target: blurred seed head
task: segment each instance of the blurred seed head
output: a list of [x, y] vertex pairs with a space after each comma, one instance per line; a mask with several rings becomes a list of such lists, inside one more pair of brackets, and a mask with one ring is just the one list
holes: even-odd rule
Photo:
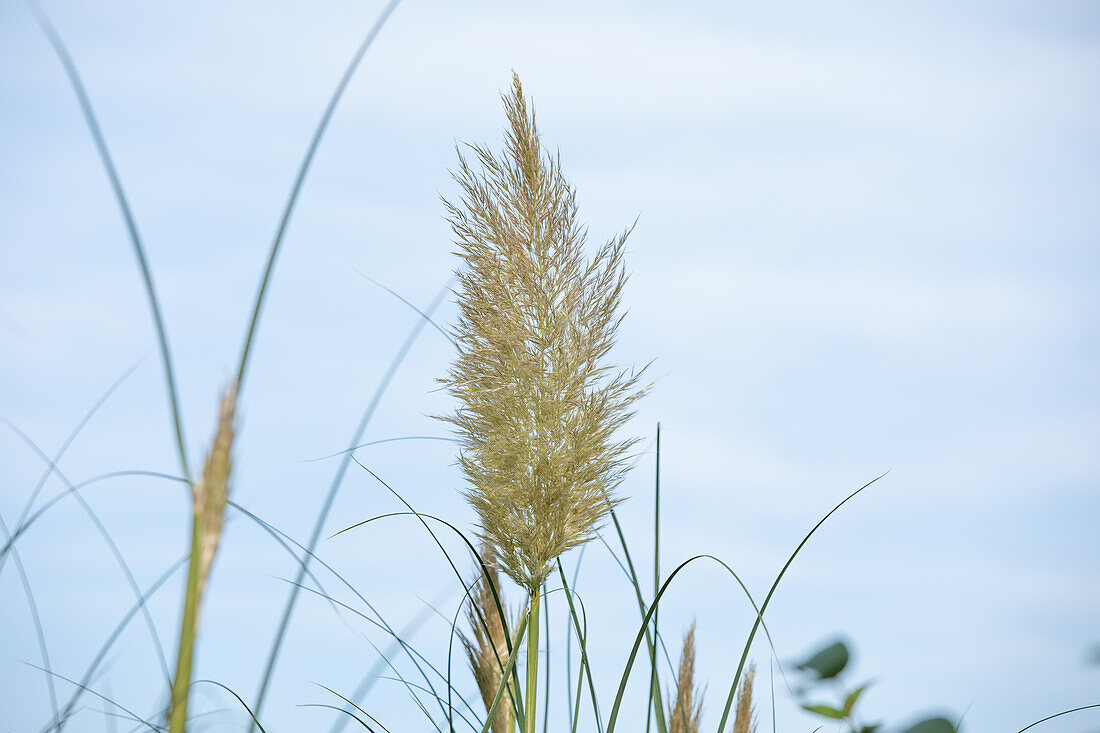
[[220, 402], [218, 421], [213, 444], [208, 454], [200, 480], [193, 490], [196, 520], [200, 522], [201, 532], [199, 589], [200, 597], [205, 587], [221, 537], [228, 494], [228, 484], [232, 467], [231, 451], [235, 433], [236, 388], [231, 384], [224, 392]]
[[626, 458], [636, 439], [617, 439], [618, 430], [632, 415], [632, 405], [645, 390], [637, 373], [616, 368], [607, 361], [621, 321], [620, 300], [626, 277], [622, 260], [627, 231], [600, 247], [590, 260], [584, 255], [585, 231], [578, 222], [574, 190], [562, 175], [559, 159], [545, 152], [518, 77], [514, 77], [512, 91], [502, 95], [508, 123], [504, 152], [499, 156], [484, 147], [470, 146], [477, 170], [459, 150], [459, 169], [453, 174], [462, 191], [459, 203], [444, 202], [461, 261], [457, 289], [460, 314], [454, 333], [459, 353], [444, 383], [458, 402], [456, 412], [444, 418], [453, 424], [461, 445], [459, 463], [468, 481], [467, 497], [479, 516], [481, 540], [493, 547], [504, 573], [530, 592], [538, 588], [557, 556], [592, 539], [617, 501], [612, 493], [627, 471]]

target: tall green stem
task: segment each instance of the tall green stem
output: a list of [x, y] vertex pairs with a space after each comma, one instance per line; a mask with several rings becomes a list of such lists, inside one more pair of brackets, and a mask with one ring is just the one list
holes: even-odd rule
[[202, 553], [202, 518], [196, 507], [193, 517], [191, 550], [179, 643], [176, 672], [173, 684], [169, 723], [169, 733], [186, 733], [187, 710], [198, 615], [200, 600], [200, 572]]
[[526, 683], [526, 713], [524, 717], [524, 733], [535, 733], [538, 661], [539, 649], [539, 609], [540, 597], [539, 588], [537, 587], [530, 593], [530, 604], [528, 628], [528, 641]]

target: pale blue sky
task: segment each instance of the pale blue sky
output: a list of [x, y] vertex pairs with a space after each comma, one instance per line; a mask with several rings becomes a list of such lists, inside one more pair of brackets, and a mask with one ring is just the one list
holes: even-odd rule
[[[595, 243], [640, 217], [631, 242], [621, 362], [647, 363], [662, 377], [631, 428], [646, 436], [662, 421], [663, 568], [703, 551], [725, 558], [761, 596], [802, 534], [848, 492], [888, 469], [890, 474], [819, 531], [774, 597], [769, 627], [784, 662], [838, 633], [858, 650], [853, 681], [876, 678], [865, 712], [899, 722], [926, 711], [967, 712], [968, 731], [1012, 731], [1057, 710], [1099, 702], [1100, 669], [1085, 660], [1100, 638], [1098, 305], [1100, 12], [1091, 2], [543, 4], [409, 2], [398, 8], [351, 84], [311, 171], [277, 269], [243, 406], [234, 496], [257, 514], [304, 542], [336, 464], [303, 460], [339, 451], [416, 316], [355, 272], [367, 272], [418, 304], [429, 302], [455, 265], [438, 195], [451, 195], [455, 140], [500, 143], [502, 116], [497, 94], [518, 70], [535, 102], [546, 142], [559, 148]], [[231, 374], [263, 259], [296, 167], [327, 98], [380, 3], [149, 3], [47, 3], [83, 74], [148, 247], [175, 355], [193, 466], [210, 441], [218, 390]], [[178, 472], [151, 323], [118, 211], [61, 68], [21, 2], [0, 8], [0, 412], [52, 453], [106, 387], [140, 358], [142, 363], [86, 428], [60, 465], [73, 481], [124, 468]], [[133, 598], [112, 557], [76, 503], [63, 501], [20, 541], [57, 672], [77, 678]], [[229, 525], [205, 610], [197, 676], [219, 679], [251, 701], [294, 566], [277, 544], [239, 517]], [[331, 714], [298, 704], [332, 701], [314, 682], [349, 692], [374, 663], [382, 635], [304, 595], [264, 715], [269, 731], [327, 730]], [[416, 525], [399, 520], [322, 543], [320, 553], [398, 625], [435, 597], [448, 615], [458, 600], [448, 568]], [[86, 494], [145, 587], [186, 550], [188, 501], [177, 485], [131, 477], [88, 487]], [[753, 614], [719, 570], [704, 566], [682, 575], [661, 615], [670, 642], [697, 619], [700, 675], [709, 683], [705, 729], [713, 728]], [[37, 731], [50, 717], [40, 660], [19, 576], [9, 561], [0, 579], [0, 731]], [[622, 576], [602, 545], [591, 546], [581, 573], [605, 718], [638, 618]], [[360, 458], [422, 510], [470, 525], [449, 443], [411, 441], [361, 450]], [[435, 382], [452, 357], [448, 342], [426, 329], [382, 402], [366, 438], [447, 434], [429, 415], [449, 409]], [[145, 628], [135, 621], [94, 688], [147, 715], [165, 685]], [[14, 525], [43, 465], [8, 431], [0, 433], [0, 516]], [[358, 469], [349, 474], [327, 525], [330, 532], [397, 506], [384, 489]], [[651, 557], [652, 454], [624, 484], [623, 522], [637, 555]], [[382, 681], [367, 702], [393, 731], [429, 729], [398, 684]], [[171, 663], [182, 580], [174, 577], [150, 604]], [[813, 730], [777, 679], [776, 707], [780, 731]], [[435, 617], [416, 640], [426, 655], [445, 664], [447, 624]], [[222, 730], [243, 717], [211, 686], [195, 691], [198, 711], [222, 709]], [[1049, 723], [1047, 731], [1097, 731], [1100, 714]], [[98, 700], [69, 729], [105, 730]], [[552, 698], [558, 726], [566, 722], [560, 683]], [[767, 669], [767, 647], [757, 644], [753, 657]], [[766, 699], [760, 729], [772, 726]]]

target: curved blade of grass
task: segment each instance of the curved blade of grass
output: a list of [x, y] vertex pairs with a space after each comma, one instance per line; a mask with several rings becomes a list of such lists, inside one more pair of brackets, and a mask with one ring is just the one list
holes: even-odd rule
[[258, 290], [241, 354], [236, 381], [238, 395], [243, 390], [252, 348], [270, 280], [298, 197], [317, 150], [336, 108], [361, 61], [386, 22], [401, 0], [391, 0], [384, 8], [362, 41], [345, 70], [325, 108], [298, 170], [278, 224]]
[[49, 42], [62, 65], [76, 96], [122, 215], [139, 268], [154, 325], [163, 367], [178, 455], [182, 474], [191, 483], [191, 479], [173, 364], [166, 330], [152, 274], [136, 223], [112, 158], [110, 154], [93, 108], [77, 68], [60, 35], [36, 0], [26, 0], [34, 18]]
[[679, 565], [661, 587], [644, 617], [620, 684], [611, 717], [608, 724], [607, 733], [612, 733], [613, 727], [630, 672], [642, 640], [661, 599], [675, 576], [688, 565], [698, 560], [710, 560], [716, 563], [724, 569], [733, 577], [755, 611], [758, 624], [762, 616], [763, 606], [758, 607], [747, 587], [737, 573], [726, 563], [719, 558], [708, 554], [701, 554], [688, 559]]
[[[385, 663], [398, 677], [405, 686], [410, 695], [417, 703], [425, 714], [432, 722], [438, 731], [438, 726], [424, 707], [415, 693], [416, 685], [407, 681], [397, 668], [381, 650], [367, 637], [363, 635], [366, 640]], [[386, 628], [378, 622], [339, 600], [301, 584], [300, 589], [323, 598], [331, 604], [335, 604], [348, 610], [381, 629]], [[429, 689], [432, 696], [446, 716], [446, 710], [443, 706], [443, 699], [436, 691], [430, 680], [420, 667], [416, 665], [427, 685], [427, 688], [419, 687], [419, 689]], [[415, 656], [419, 657], [426, 662], [420, 653], [415, 651]], [[442, 678], [440, 673], [432, 667], [434, 671]], [[283, 579], [290, 584], [294, 581]], [[404, 646], [403, 640], [397, 640]]]
[[[421, 664], [425, 666], [441, 680], [446, 682], [447, 678], [423, 655], [405, 641], [404, 637], [408, 635], [406, 630], [399, 634], [393, 630], [382, 615], [346, 580], [320, 559], [315, 556], [314, 558], [334, 575], [338, 579], [352, 590], [367, 607], [377, 616], [377, 620], [368, 616], [360, 611], [328, 594], [318, 582], [320, 591], [299, 584], [300, 589], [319, 596], [328, 602], [330, 606], [339, 613], [334, 607], [338, 606], [347, 610], [383, 631], [393, 638], [395, 643], [407, 654], [425, 682], [431, 689], [436, 700], [441, 700], [440, 696], [436, 694], [430, 680]], [[388, 655], [377, 648], [370, 639], [365, 639], [378, 653], [382, 662], [392, 670], [405, 682], [396, 667], [389, 662]], [[466, 698], [459, 694], [459, 698], [472, 714], [473, 710]], [[409, 628], [420, 623], [415, 619]], [[274, 531], [287, 536], [274, 527], [270, 527]], [[372, 676], [368, 674], [366, 680], [371, 680]], [[293, 583], [293, 581], [282, 579], [288, 583]], [[290, 542], [295, 541], [287, 537]], [[360, 694], [366, 694], [365, 690]], [[256, 518], [260, 522], [264, 521]], [[369, 689], [369, 685], [365, 686]]]
[[[453, 653], [454, 641], [458, 633], [457, 629], [458, 619], [466, 603], [471, 600], [471, 595], [476, 585], [485, 580], [486, 575], [482, 574], [466, 589], [463, 597], [457, 605], [455, 613], [451, 619], [442, 618], [448, 624], [450, 629], [448, 646], [447, 667], [447, 677], [448, 697], [447, 702], [449, 727], [453, 733], [453, 723], [450, 718], [452, 707], [451, 694], [452, 686]], [[513, 696], [509, 693], [514, 710], [518, 704]], [[476, 717], [476, 714], [467, 702], [467, 706]], [[498, 663], [503, 665], [503, 661], [497, 656]], [[477, 727], [471, 726], [475, 732]]]
[[773, 733], [776, 733], [775, 695], [774, 688], [774, 675], [771, 658], [769, 661], [769, 670], [770, 692]]
[[25, 533], [45, 514], [54, 506], [73, 493], [87, 486], [107, 480], [120, 477], [135, 476], [158, 478], [171, 480], [186, 484], [186, 479], [159, 472], [139, 470], [125, 470], [105, 473], [77, 483], [66, 489], [48, 500], [25, 520], [11, 535], [0, 550], [0, 557], [6, 556], [16, 541]]
[[[634, 588], [640, 612], [646, 617], [646, 605], [643, 598], [639, 580], [620, 524], [616, 512], [612, 508], [610, 515], [624, 553], [629, 573], [629, 578]], [[658, 733], [667, 733], [667, 725], [664, 717], [663, 702], [660, 688], [655, 686], [651, 685], [650, 698], [651, 706], [655, 712], [655, 719]], [[655, 668], [657, 664], [656, 647], [647, 625], [644, 631], [651, 664]]]
[[[352, 447], [361, 442], [362, 436], [390, 382], [427, 322], [421, 317], [413, 327], [384, 374], [349, 443]], [[264, 700], [295, 605], [298, 591], [295, 584], [289, 595], [268, 656], [257, 695], [255, 707], [257, 714], [261, 713]], [[330, 511], [351, 460], [351, 454], [347, 453], [340, 463], [311, 532], [304, 561], [307, 565], [313, 554]], [[450, 279], [447, 284], [439, 291], [426, 310], [430, 314], [438, 307], [450, 289]], [[297, 580], [299, 584], [305, 572], [300, 568]]]
[[[576, 733], [578, 723], [580, 716], [580, 708], [586, 665], [586, 659], [582, 658], [580, 668], [578, 669], [576, 699], [576, 708], [571, 703], [569, 707], [570, 715], [570, 729], [571, 733]], [[586, 646], [587, 638], [587, 618], [582, 604], [582, 612], [584, 624], [582, 632], [578, 636], [578, 644], [583, 650]], [[566, 690], [570, 690], [568, 684]]]
[[[450, 555], [425, 520], [421, 514], [415, 510], [409, 502], [379, 476], [353, 456], [352, 460], [382, 485], [406, 507], [412, 514], [418, 518], [444, 556], [466, 594], [469, 595], [470, 589]], [[490, 584], [490, 590], [493, 596], [502, 625], [506, 643], [511, 644], [507, 619], [500, 601], [498, 592], [494, 585]], [[522, 731], [525, 718], [524, 707], [519, 689], [518, 676], [517, 672], [516, 689], [510, 692], [509, 696], [516, 704], [516, 717]], [[459, 532], [463, 540], [476, 557], [484, 577], [488, 572], [483, 560], [474, 548], [472, 543]], [[475, 611], [487, 634], [489, 633], [486, 621], [475, 604]], [[498, 663], [502, 662], [494, 650]]]
[[332, 694], [338, 697], [346, 703], [350, 705], [377, 724], [385, 733], [389, 733], [388, 729], [380, 722], [364, 710], [357, 704], [334, 690], [318, 683], [315, 683]]
[[[114, 392], [137, 368], [143, 359], [137, 361], [107, 388], [85, 414], [69, 434], [55, 453], [51, 460], [47, 461], [47, 466], [25, 504], [16, 523], [13, 538], [20, 534], [25, 521], [33, 508], [35, 502], [56, 466], [83, 429]], [[0, 552], [0, 575], [2, 573], [6, 558], [4, 554]], [[3, 419], [7, 424], [12, 425], [11, 420]]]
[[824, 515], [804, 537], [792, 553], [775, 579], [761, 606], [745, 646], [727, 698], [722, 717], [718, 727], [718, 733], [722, 733], [724, 729], [736, 695], [737, 687], [747, 659], [755, 634], [761, 623], [766, 609], [784, 575], [799, 553], [816, 531], [837, 511], [853, 498], [885, 476], [885, 472], [853, 492]]
[[23, 662], [31, 667], [47, 673], [49, 675], [78, 687], [82, 692], [87, 692], [112, 705], [122, 711], [133, 720], [139, 722], [150, 729], [159, 733], [159, 729], [148, 721], [142, 718], [130, 710], [119, 703], [92, 689], [86, 685], [75, 681], [58, 673], [50, 671], [31, 663]]
[[396, 442], [416, 440], [449, 442], [454, 443], [459, 442], [453, 438], [437, 436], [402, 436], [365, 442], [347, 449], [321, 457], [303, 460], [303, 462], [317, 462], [337, 457], [367, 447]]
[[[321, 595], [332, 605], [339, 605], [381, 629], [395, 640], [410, 659], [427, 684], [431, 685], [430, 680], [420, 663], [423, 663], [441, 679], [445, 679], [443, 674], [412, 646], [407, 644], [404, 639], [405, 634], [395, 632], [378, 610], [348, 581], [327, 563], [284, 532], [273, 526], [238, 504], [228, 501], [229, 505], [256, 522], [267, 531], [278, 535], [296, 547], [327, 570], [356, 596], [377, 618], [376, 620], [325, 593], [319, 593], [299, 583], [297, 588]], [[307, 574], [316, 581], [315, 577], [307, 569]], [[301, 564], [302, 560], [295, 555], [295, 559]], [[384, 660], [386, 655], [381, 655]], [[465, 699], [460, 697], [465, 704]]]
[[[405, 642], [404, 635], [396, 633], [374, 606], [368, 602], [349, 582], [322, 560], [314, 554], [313, 559], [323, 566], [354, 593], [379, 620], [376, 620], [331, 596], [312, 572], [307, 570], [307, 574], [320, 590], [314, 590], [302, 584], [298, 584], [299, 589], [318, 595], [327, 601], [339, 617], [338, 606], [352, 612], [390, 635], [407, 654], [427, 684], [431, 687], [431, 682], [421, 665], [423, 661], [439, 678], [444, 679], [443, 675], [421, 654]], [[247, 510], [229, 501], [229, 505], [256, 522], [278, 540], [287, 551], [301, 564], [301, 558], [294, 554], [280, 536], [305, 551], [305, 548], [284, 533]], [[387, 655], [379, 652], [380, 656], [396, 673], [400, 674], [389, 662]], [[292, 585], [295, 581], [285, 580]]]
[[[375, 681], [381, 673], [384, 662], [380, 659], [366, 674], [354, 692], [350, 700], [344, 699], [350, 704], [363, 712], [356, 703], [363, 700], [372, 688]], [[401, 631], [399, 635], [401, 642], [392, 642], [388, 650], [391, 655], [395, 650], [394, 646], [399, 646], [404, 643], [404, 639], [415, 635], [427, 619], [430, 612], [428, 608], [423, 608]], [[340, 718], [334, 724], [329, 733], [340, 733], [346, 724], [347, 718]], [[381, 723], [377, 724], [384, 728]]]
[[[456, 710], [456, 712], [464, 723], [475, 733], [479, 730], [476, 724], [464, 715]], [[432, 693], [429, 689], [414, 683], [408, 683], [414, 688], [425, 693]], [[383, 676], [381, 679], [389, 681], [396, 681], [403, 682], [404, 680], [397, 678]], [[480, 724], [481, 720], [476, 722]]]
[[253, 712], [238, 694], [230, 688], [222, 683], [208, 679], [201, 679], [192, 682], [192, 686], [201, 683], [206, 683], [215, 685], [223, 689], [233, 695], [249, 715], [254, 724], [258, 727], [261, 733], [267, 733]]
[[[608, 552], [611, 557], [622, 572], [628, 582], [632, 582], [630, 572], [617, 555], [601, 534], [597, 534], [597, 538]], [[676, 677], [676, 668], [672, 661], [672, 659], [663, 637], [658, 637], [656, 641], [665, 660], [670, 676]], [[639, 607], [640, 613], [640, 618], [644, 616], [645, 608], [644, 604]]]
[[1059, 717], [1086, 710], [1100, 708], [1100, 704], [1093, 704], [1063, 711], [1053, 715], [1040, 719], [1020, 730], [1018, 733], [1023, 733], [1027, 730], [1035, 727], [1040, 724]]
[[[504, 692], [508, 687], [507, 679], [514, 670], [517, 657], [527, 630], [527, 618], [526, 614], [522, 616], [516, 632], [516, 638], [503, 671], [500, 683], [492, 704], [488, 709], [486, 720], [482, 729], [481, 733], [488, 733], [492, 725], [498, 707]], [[532, 715], [535, 711], [529, 711]]]
[[638, 632], [626, 665], [616, 696], [608, 722], [607, 733], [613, 733], [615, 724], [617, 720], [622, 700], [632, 667], [642, 642], [646, 637], [651, 619], [659, 603], [660, 599], [680, 571], [693, 562], [711, 556], [697, 555], [681, 563], [669, 576], [663, 584], [643, 618], [642, 625]]
[[[129, 566], [110, 533], [87, 501], [76, 489], [74, 485], [36, 443], [19, 428], [5, 418], [0, 418], [36, 455], [48, 465], [48, 470], [59, 478], [79, 504], [108, 547], [120, 569], [135, 598], [140, 600], [142, 594], [139, 586]], [[149, 634], [167, 683], [170, 688], [171, 680], [165, 654], [151, 614], [146, 607], [142, 605], [143, 614]]]
[[346, 716], [354, 719], [363, 727], [372, 733], [376, 733], [373, 728], [372, 728], [364, 721], [345, 709], [334, 705], [322, 703], [307, 703], [298, 705], [298, 707], [307, 707], [327, 709], [333, 710], [342, 713]]
[[[392, 512], [374, 516], [345, 528], [333, 534], [331, 538], [382, 519], [403, 516], [415, 516], [426, 526], [425, 519], [430, 519], [447, 527], [461, 539], [478, 563], [482, 574], [487, 575], [489, 571], [483, 559], [469, 539], [459, 529], [449, 522], [433, 515], [415, 511], [398, 493], [368, 469], [360, 465], [408, 507], [410, 511], [400, 512]], [[490, 590], [493, 597], [496, 610], [504, 631], [504, 639], [510, 652], [515, 645], [511, 639], [511, 633], [499, 594], [495, 586], [490, 584]], [[517, 673], [513, 668], [512, 672], [515, 689], [511, 691], [510, 697], [514, 696], [516, 703], [515, 711], [517, 718], [517, 723], [522, 726], [524, 706]], [[465, 592], [469, 593], [469, 588], [445, 549], [436, 539], [437, 544], [443, 552]], [[487, 624], [479, 609], [475, 606], [476, 614], [487, 634], [488, 632]]]
[[459, 617], [465, 604], [471, 600], [471, 594], [475, 586], [486, 577], [482, 575], [477, 578], [467, 589], [457, 605], [453, 618], [447, 621], [450, 627], [447, 657], [447, 683], [448, 693], [446, 714], [450, 732], [454, 733], [453, 716], [453, 705], [451, 696], [453, 651], [455, 637], [458, 635], [457, 626]]
[[[411, 302], [394, 290], [372, 277], [352, 267], [354, 272], [376, 286], [384, 290], [421, 316], [424, 319], [453, 346], [457, 347], [457, 343], [448, 331], [439, 325], [429, 314], [422, 311]], [[458, 440], [450, 439], [454, 442], [459, 442]]]
[[[656, 596], [660, 583], [659, 542], [660, 538], [660, 423], [658, 422], [656, 430], [654, 516], [654, 546], [653, 567], [654, 571], [653, 586], [653, 592]], [[651, 704], [647, 711], [646, 732], [650, 731], [650, 716], [654, 708], [660, 709], [661, 701], [659, 695], [660, 690], [658, 675], [658, 667], [655, 653], [651, 657], [651, 683], [650, 698]], [[655, 611], [653, 623], [654, 636], [656, 640], [660, 642], [659, 623], [659, 615]]]
[[[414, 686], [408, 682], [400, 672], [369, 638], [364, 635], [366, 640], [386, 663], [394, 673], [405, 688], [409, 695], [416, 705], [438, 733], [442, 733], [442, 730], [436, 722], [420, 699]], [[438, 704], [440, 700], [438, 695], [433, 695]]]
[[[572, 668], [571, 653], [571, 638], [573, 627], [571, 622], [567, 622], [566, 627], [567, 633], [565, 646], [567, 677], [568, 679], [568, 670]], [[567, 701], [567, 712], [570, 714], [569, 723], [570, 730], [574, 729], [573, 702], [571, 695], [571, 688], [567, 683], [566, 687]], [[575, 568], [573, 580], [573, 586], [575, 587], [581, 564], [587, 544], [581, 546]], [[579, 705], [579, 695], [583, 680], [580, 676], [578, 682], [578, 707]]]
[[[588, 660], [586, 644], [587, 626], [586, 620], [583, 631], [577, 616], [573, 600], [574, 596], [566, 579], [560, 558], [557, 563], [559, 575], [568, 604], [573, 625], [577, 632], [581, 656], [581, 668], [586, 674], [598, 733], [602, 733], [602, 727], [598, 703], [598, 699], [591, 673], [591, 669]], [[578, 711], [580, 701], [578, 692]], [[577, 721], [575, 717], [573, 725], [575, 726]]]
[[[59, 719], [59, 709], [47, 644], [41, 618], [32, 588], [18, 551], [13, 547], [11, 552], [26, 598], [34, 627], [40, 655], [44, 666], [41, 670], [46, 673], [46, 683], [52, 711], [55, 719]], [[7, 538], [11, 537], [6, 523], [0, 515], [0, 529]]]
[[87, 685], [94, 676], [97, 669], [134, 616], [145, 606], [148, 600], [179, 568], [188, 563], [189, 554], [182, 557], [167, 569], [142, 595], [138, 602], [133, 605], [123, 617], [101, 647], [82, 677], [77, 690], [67, 703], [60, 716], [56, 718], [44, 730], [58, 729], [61, 722], [71, 713], [84, 690], [83, 686]]

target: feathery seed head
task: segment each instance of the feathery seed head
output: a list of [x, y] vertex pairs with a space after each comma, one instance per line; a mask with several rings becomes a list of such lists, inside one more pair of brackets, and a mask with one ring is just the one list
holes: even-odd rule
[[[462, 641], [473, 673], [487, 711], [491, 707], [502, 678], [503, 669], [509, 657], [508, 640], [492, 589], [497, 591], [496, 599], [501, 597], [497, 562], [491, 547], [484, 546], [482, 551], [483, 561], [488, 572], [480, 573], [480, 578], [472, 594], [471, 604], [467, 610], [467, 621], [472, 632], [472, 637], [462, 634]], [[511, 702], [506, 696], [498, 706], [491, 728], [493, 733], [512, 733], [514, 729], [514, 716]], [[511, 628], [516, 628], [519, 619]]]
[[644, 391], [638, 374], [606, 363], [622, 317], [618, 309], [626, 277], [622, 261], [627, 232], [601, 246], [590, 261], [584, 255], [585, 231], [578, 222], [574, 190], [562, 175], [559, 159], [545, 152], [518, 78], [514, 77], [512, 91], [502, 96], [509, 125], [502, 156], [476, 145], [470, 148], [479, 165], [476, 171], [460, 150], [456, 178], [463, 195], [457, 205], [444, 201], [461, 261], [457, 290], [460, 315], [454, 334], [459, 353], [444, 383], [459, 404], [456, 412], [444, 418], [453, 424], [461, 443], [459, 463], [468, 481], [467, 497], [479, 515], [481, 540], [493, 547], [504, 573], [530, 592], [539, 587], [557, 556], [592, 539], [616, 501], [612, 493], [626, 472], [627, 453], [636, 440], [616, 438], [617, 431], [632, 415], [632, 405]]
[[757, 727], [754, 716], [752, 696], [755, 673], [755, 666], [750, 665], [741, 685], [737, 698], [735, 718], [732, 733], [755, 733]]
[[232, 466], [231, 451], [235, 433], [236, 388], [231, 384], [224, 392], [220, 402], [218, 424], [213, 444], [206, 460], [201, 478], [193, 491], [196, 520], [201, 523], [201, 553], [199, 589], [200, 596], [205, 587], [220, 540], [228, 494], [228, 484]]
[[696, 689], [694, 678], [695, 646], [694, 638], [695, 626], [694, 621], [684, 638], [682, 654], [678, 674], [676, 697], [669, 714], [669, 733], [699, 733], [702, 710], [702, 692]]

